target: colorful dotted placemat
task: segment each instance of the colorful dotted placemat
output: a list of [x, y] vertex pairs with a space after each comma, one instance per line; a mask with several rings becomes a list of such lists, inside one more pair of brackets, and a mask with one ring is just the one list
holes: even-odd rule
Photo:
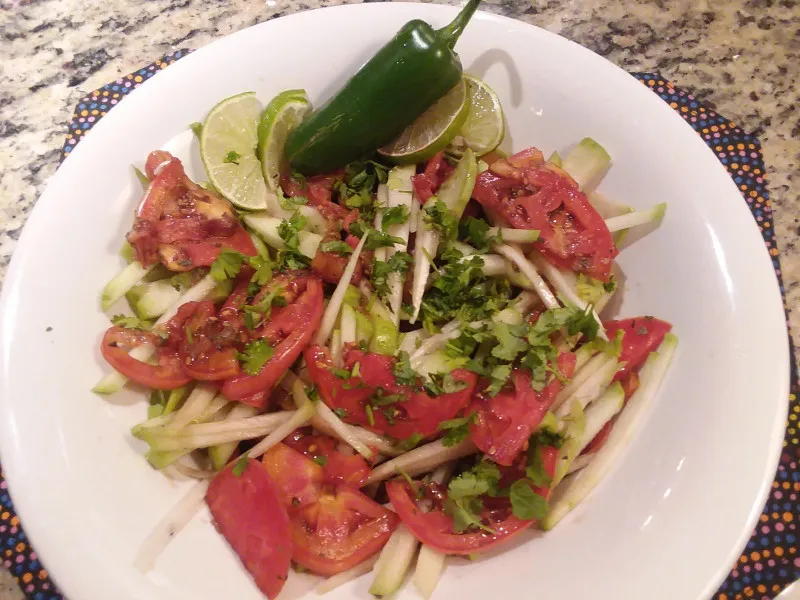
[[[785, 440], [775, 481], [756, 530], [729, 575], [712, 600], [772, 600], [789, 584], [800, 578], [800, 559], [797, 540], [797, 521], [800, 516], [800, 484], [798, 426], [800, 411], [798, 374], [796, 364], [792, 360], [790, 406]], [[634, 73], [635, 77], [650, 88], [682, 116], [703, 138], [729, 172], [738, 186], [760, 228], [783, 293], [783, 285], [761, 150], [758, 140], [655, 73]], [[0, 546], [3, 566], [16, 576], [28, 600], [63, 600], [28, 541], [16, 515], [0, 469]], [[139, 70], [88, 94], [77, 104], [63, 149], [62, 160], [68, 155], [88, 130], [128, 93], [159, 71], [187, 54], [191, 50], [178, 50]]]

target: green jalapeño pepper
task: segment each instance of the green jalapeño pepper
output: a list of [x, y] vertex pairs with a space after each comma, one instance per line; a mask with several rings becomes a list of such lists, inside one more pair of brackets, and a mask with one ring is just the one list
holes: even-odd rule
[[462, 65], [453, 47], [482, 0], [470, 0], [452, 23], [437, 31], [422, 20], [411, 20], [368, 62], [357, 72], [337, 94], [290, 133], [285, 145], [285, 156], [296, 171], [309, 175], [331, 172], [353, 161], [367, 158], [380, 147], [392, 141], [421, 114], [458, 83], [462, 76]]

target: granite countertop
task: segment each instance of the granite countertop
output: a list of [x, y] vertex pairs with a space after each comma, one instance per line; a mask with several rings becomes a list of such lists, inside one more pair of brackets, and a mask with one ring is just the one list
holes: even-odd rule
[[[789, 308], [796, 344], [800, 339], [800, 200], [797, 176], [800, 160], [800, 0], [732, 0], [722, 3], [705, 0], [627, 0], [611, 3], [595, 0], [485, 0], [483, 9], [530, 22], [578, 42], [628, 70], [657, 71], [714, 106], [722, 114], [761, 139], [766, 163]], [[340, 3], [336, 0], [147, 0], [0, 0], [1, 78], [0, 107], [0, 282], [30, 209], [56, 169], [67, 126], [77, 100], [86, 93], [177, 48], [197, 48], [217, 38], [250, 25], [293, 12]], [[0, 599], [23, 598], [8, 573], [0, 568]]]

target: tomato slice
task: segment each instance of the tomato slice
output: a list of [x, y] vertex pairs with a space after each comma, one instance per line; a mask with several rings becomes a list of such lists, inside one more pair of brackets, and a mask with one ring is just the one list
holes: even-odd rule
[[[309, 374], [319, 390], [325, 403], [333, 409], [344, 411], [343, 421], [363, 426], [398, 439], [405, 439], [415, 434], [427, 437], [436, 434], [440, 423], [454, 417], [467, 406], [477, 383], [477, 375], [464, 369], [456, 369], [451, 373], [455, 382], [463, 382], [464, 389], [431, 398], [426, 392], [408, 386], [398, 385], [393, 374], [394, 358], [374, 353], [365, 353], [356, 349], [349, 349], [344, 355], [344, 365], [349, 370], [359, 363], [359, 376], [341, 379], [334, 374], [334, 366], [327, 349], [313, 344], [306, 350], [305, 356]], [[370, 406], [371, 417], [366, 410]]]
[[239, 341], [239, 331], [228, 322], [217, 318], [214, 304], [209, 301], [193, 303], [191, 315], [184, 322], [181, 341], [179, 345], [179, 354], [184, 371], [194, 379], [206, 381], [224, 380], [238, 375], [241, 370], [237, 356], [237, 350], [234, 345]]
[[340, 484], [333, 487], [326, 487], [315, 504], [291, 510], [291, 532], [294, 549], [293, 558], [298, 564], [316, 574], [328, 576], [348, 570], [379, 552], [386, 543], [399, 522], [396, 514], [370, 499], [352, 486]]
[[396, 515], [370, 499], [352, 486], [344, 484], [329, 485], [324, 482], [334, 479], [325, 473], [323, 467], [307, 456], [280, 442], [265, 454], [263, 461], [267, 471], [280, 490], [281, 501], [287, 508], [290, 519], [294, 551], [292, 560], [313, 572], [322, 575], [332, 575], [351, 568], [378, 552], [388, 540], [398, 521]]
[[412, 176], [412, 185], [421, 203], [425, 203], [428, 199], [436, 193], [441, 185], [455, 169], [446, 161], [444, 151], [441, 151], [429, 159], [423, 173]]
[[128, 354], [132, 349], [146, 343], [158, 347], [161, 341], [157, 335], [147, 331], [112, 326], [105, 333], [101, 343], [101, 352], [106, 361], [115, 369], [132, 381], [152, 389], [169, 390], [178, 388], [190, 382], [191, 378], [184, 373], [181, 367], [181, 362], [177, 352], [167, 347], [157, 349], [158, 365], [152, 365], [134, 358]]
[[287, 508], [294, 508], [306, 506], [315, 503], [319, 498], [325, 477], [321, 466], [298, 451], [283, 443], [278, 443], [265, 453], [262, 459], [264, 465], [271, 478], [275, 481], [280, 491], [281, 500]]
[[477, 178], [473, 196], [489, 212], [515, 228], [540, 230], [540, 237], [535, 246], [547, 260], [560, 267], [587, 274], [602, 281], [608, 281], [613, 260], [618, 253], [611, 235], [602, 218], [569, 175], [554, 165], [545, 162], [541, 152], [535, 148], [529, 148], [506, 159], [499, 159], [490, 164], [490, 168]]
[[226, 200], [194, 183], [187, 177], [181, 161], [167, 152], [158, 150], [149, 155], [145, 167], [150, 183], [138, 207], [134, 226], [126, 238], [134, 247], [138, 259], [145, 267], [160, 261], [169, 269], [175, 271], [186, 271], [201, 266], [209, 266], [218, 256], [222, 249], [229, 248], [250, 256], [257, 254], [251, 239], [238, 220], [231, 204]]
[[350, 210], [332, 201], [332, 188], [335, 182], [341, 180], [343, 176], [343, 171], [328, 175], [320, 175], [308, 178], [303, 182], [299, 182], [294, 178], [286, 176], [281, 176], [281, 186], [285, 194], [290, 197], [306, 197], [309, 205], [315, 208], [330, 222], [342, 221], [350, 215]]
[[[453, 519], [438, 506], [426, 513], [419, 505], [407, 481], [395, 479], [387, 483], [386, 488], [389, 499], [401, 521], [419, 541], [445, 554], [466, 555], [488, 550], [511, 539], [532, 525], [536, 521], [520, 519], [513, 515], [509, 501], [504, 498], [484, 498], [484, 509], [481, 515], [481, 521], [495, 533], [483, 531], [469, 531], [462, 533], [456, 533], [453, 528]], [[552, 478], [555, 473], [558, 450], [552, 447], [546, 447], [542, 452], [544, 468]], [[548, 497], [550, 492], [545, 488], [533, 488], [536, 493]]]
[[289, 519], [286, 510], [280, 501], [278, 489], [259, 462], [251, 459], [241, 474], [237, 475], [232, 472], [235, 465], [222, 471], [212, 481], [205, 497], [216, 527], [237, 554], [259, 589], [271, 600], [277, 597], [287, 579], [293, 551]]
[[631, 372], [638, 371], [645, 361], [650, 353], [658, 348], [666, 335], [672, 328], [672, 324], [653, 317], [646, 316], [619, 320], [603, 322], [609, 338], [613, 338], [619, 330], [623, 331], [621, 361], [626, 364], [616, 373], [614, 381], [622, 380]]
[[[242, 401], [263, 391], [271, 390], [278, 381], [301, 354], [319, 325], [323, 311], [323, 294], [322, 283], [316, 276], [300, 273], [282, 275], [272, 280], [253, 301], [257, 302], [266, 293], [281, 286], [289, 293], [290, 304], [281, 308], [273, 308], [270, 320], [256, 331], [254, 335], [268, 340], [274, 347], [274, 354], [263, 366], [257, 375], [241, 374], [225, 381], [221, 391], [228, 399]], [[226, 304], [220, 312], [231, 313], [231, 307]]]
[[[553, 403], [562, 386], [561, 382], [555, 377], [540, 393], [532, 389], [530, 372], [522, 369], [515, 369], [512, 374], [513, 390], [503, 390], [493, 397], [482, 394], [476, 395], [470, 410], [475, 410], [476, 416], [471, 426], [471, 434], [473, 443], [495, 462], [501, 465], [510, 466], [527, 445], [529, 438]], [[567, 351], [558, 357], [558, 368], [567, 378], [573, 374], [575, 363], [575, 355]]]
[[322, 466], [325, 481], [332, 484], [343, 483], [359, 488], [365, 483], [371, 471], [370, 467], [362, 457], [355, 453], [346, 453], [339, 450], [339, 443], [332, 437], [322, 434], [312, 434], [306, 429], [296, 431], [284, 440], [285, 444], [315, 461]]

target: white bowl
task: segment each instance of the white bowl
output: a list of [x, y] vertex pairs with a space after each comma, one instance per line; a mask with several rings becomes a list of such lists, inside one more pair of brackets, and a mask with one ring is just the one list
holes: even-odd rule
[[[453, 561], [437, 591], [437, 597], [482, 598], [509, 595], [555, 599], [589, 598], [690, 600], [709, 596], [724, 577], [752, 531], [776, 467], [787, 403], [789, 358], [783, 311], [776, 281], [760, 235], [735, 185], [703, 141], [658, 97], [621, 70], [591, 52], [553, 34], [510, 19], [478, 13], [457, 46], [466, 70], [488, 80], [502, 99], [515, 149], [535, 145], [547, 152], [564, 149], [587, 135], [602, 142], [616, 162], [600, 190], [638, 208], [666, 200], [670, 206], [661, 229], [619, 257], [628, 278], [623, 315], [653, 314], [672, 322], [681, 342], [674, 366], [645, 424], [614, 471], [585, 503], [548, 535], [530, 533], [525, 541], [476, 562]], [[98, 310], [99, 289], [122, 265], [117, 252], [131, 218], [138, 188], [129, 165], [141, 164], [150, 150], [167, 144], [186, 158], [191, 139], [187, 129], [223, 97], [254, 89], [263, 102], [287, 88], [306, 88], [315, 102], [323, 99], [408, 20], [418, 17], [438, 26], [454, 17], [454, 8], [419, 4], [364, 4], [301, 13], [246, 29], [189, 55], [135, 91], [99, 123], [59, 169], [31, 215], [11, 265], [2, 294], [2, 461], [22, 522], [57, 584], [71, 600], [257, 599], [258, 592], [203, 512], [172, 544], [149, 575], [139, 574], [131, 564], [138, 545], [184, 490], [150, 469], [127, 430], [145, 414], [143, 397], [131, 390], [105, 400], [88, 391], [105, 370], [97, 345], [109, 319]], [[311, 577], [293, 576], [282, 597], [290, 598], [309, 588]], [[334, 593], [334, 597], [367, 597], [363, 579]], [[195, 156], [193, 175], [203, 178]]]

